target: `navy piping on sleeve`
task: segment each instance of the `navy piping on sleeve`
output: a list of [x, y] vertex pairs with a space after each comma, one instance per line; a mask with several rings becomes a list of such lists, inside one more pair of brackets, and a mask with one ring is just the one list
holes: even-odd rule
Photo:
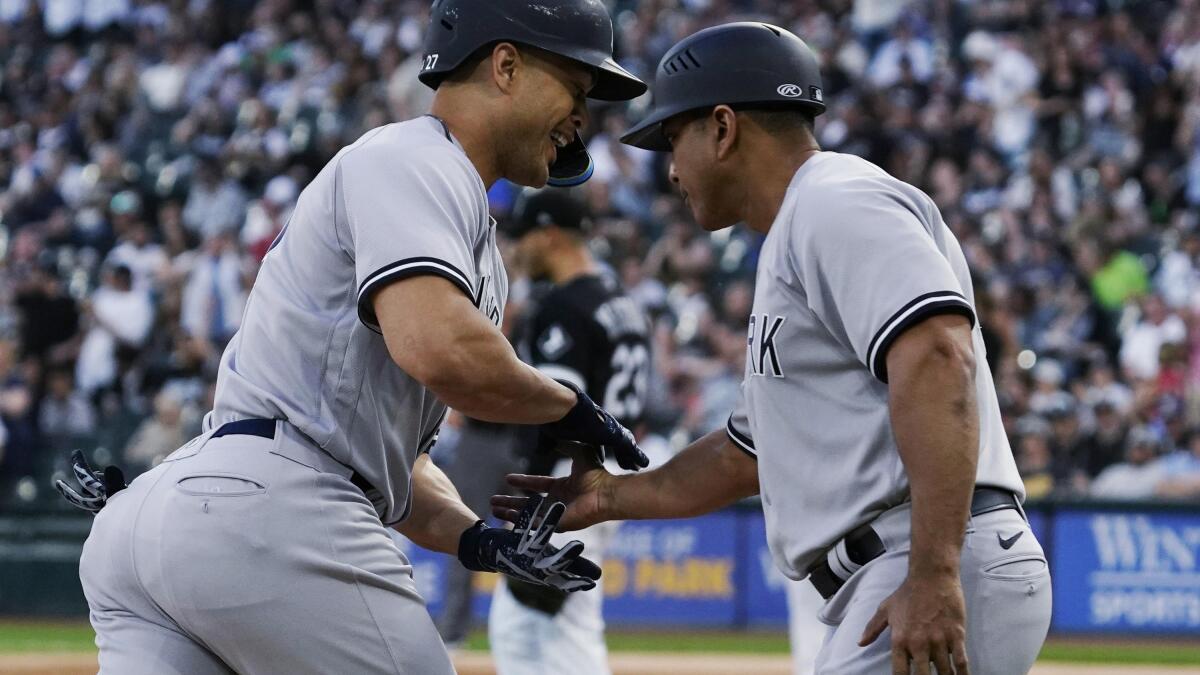
[[753, 458], [757, 459], [757, 455], [754, 446], [753, 440], [740, 432], [733, 426], [732, 416], [728, 419], [726, 430], [729, 437], [735, 446]]
[[467, 276], [455, 266], [441, 259], [429, 257], [413, 257], [391, 263], [375, 271], [363, 281], [358, 292], [358, 306], [359, 318], [367, 327], [376, 332], [380, 332], [375, 314], [367, 302], [372, 292], [387, 283], [414, 276], [425, 275], [435, 275], [447, 279], [460, 289], [466, 296], [474, 301], [474, 295]]
[[973, 328], [975, 324], [975, 315], [971, 306], [961, 294], [951, 291], [936, 291], [919, 296], [908, 303], [889, 318], [878, 331], [869, 344], [867, 361], [872, 374], [882, 382], [887, 383], [886, 356], [891, 344], [908, 328], [924, 319], [937, 314], [959, 314], [968, 318]]

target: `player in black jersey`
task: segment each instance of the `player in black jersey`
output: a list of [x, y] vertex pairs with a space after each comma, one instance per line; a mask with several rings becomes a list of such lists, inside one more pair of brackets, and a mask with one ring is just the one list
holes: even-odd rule
[[[517, 242], [517, 264], [536, 284], [515, 336], [521, 358], [549, 376], [575, 384], [629, 428], [637, 429], [643, 414], [651, 365], [648, 320], [637, 303], [624, 294], [616, 281], [591, 254], [586, 243], [591, 224], [585, 203], [579, 196], [563, 189], [529, 191], [516, 202], [508, 234]], [[530, 584], [515, 582], [497, 586], [489, 619], [489, 637], [499, 675], [570, 672], [574, 675], [601, 675], [609, 673], [603, 630], [601, 588], [583, 594], [548, 593]], [[566, 475], [570, 462], [545, 444], [527, 437], [523, 446], [536, 449], [529, 458], [525, 473]], [[604, 525], [571, 534], [584, 541], [590, 556], [597, 561], [617, 528]], [[610, 470], [619, 471], [612, 461]]]

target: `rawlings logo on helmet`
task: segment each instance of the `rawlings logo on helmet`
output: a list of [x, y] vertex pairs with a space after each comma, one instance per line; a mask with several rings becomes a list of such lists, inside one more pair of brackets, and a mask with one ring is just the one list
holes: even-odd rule
[[803, 94], [803, 90], [799, 85], [787, 83], [789, 84], [783, 84], [776, 88], [777, 93], [783, 96], [791, 98], [799, 97]]

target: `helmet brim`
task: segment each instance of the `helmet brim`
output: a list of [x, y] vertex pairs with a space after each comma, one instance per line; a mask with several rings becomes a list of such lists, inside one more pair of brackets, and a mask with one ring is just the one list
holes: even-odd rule
[[602, 62], [589, 64], [596, 68], [597, 80], [593, 88], [588, 94], [588, 98], [607, 101], [626, 101], [639, 97], [647, 91], [648, 85], [643, 81], [618, 64], [611, 58], [604, 58]]
[[696, 109], [685, 106], [668, 106], [659, 108], [651, 108], [647, 116], [633, 126], [621, 136], [620, 141], [624, 144], [648, 150], [662, 152], [668, 152], [672, 150], [671, 144], [663, 133], [663, 123], [675, 116]]

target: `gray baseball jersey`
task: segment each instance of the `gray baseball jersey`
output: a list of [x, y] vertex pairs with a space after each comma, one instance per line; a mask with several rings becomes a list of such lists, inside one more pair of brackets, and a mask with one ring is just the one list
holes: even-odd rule
[[970, 275], [962, 251], [929, 197], [859, 157], [822, 151], [805, 162], [793, 177], [785, 199], [763, 245], [758, 266], [742, 394], [726, 429], [733, 442], [758, 458], [761, 492], [770, 548], [778, 566], [791, 578], [802, 579], [820, 554], [852, 530], [908, 498], [909, 487], [890, 424], [886, 364], [887, 349], [906, 328], [936, 313], [957, 313], [971, 318], [977, 366], [975, 379], [980, 421], [980, 440], [977, 484], [1007, 488], [1023, 498], [1024, 492], [1002, 424], [994, 386], [984, 358], [984, 344], [975, 319]]
[[265, 258], [248, 301], [242, 326], [224, 353], [219, 370], [215, 405], [208, 426], [253, 416], [288, 420], [337, 460], [353, 468], [376, 489], [370, 496], [385, 523], [399, 522], [408, 514], [410, 470], [420, 453], [431, 448], [447, 407], [392, 362], [371, 305], [373, 294], [388, 283], [416, 275], [438, 275], [456, 285], [495, 325], [500, 323], [507, 292], [507, 278], [497, 247], [483, 182], [460, 145], [436, 118], [423, 117], [374, 129], [336, 155], [301, 194], [291, 218]]

